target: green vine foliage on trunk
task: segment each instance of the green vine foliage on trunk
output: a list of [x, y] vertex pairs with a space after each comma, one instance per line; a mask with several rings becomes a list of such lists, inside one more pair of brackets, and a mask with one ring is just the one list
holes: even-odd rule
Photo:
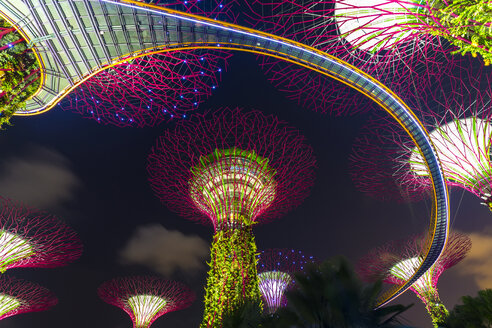
[[17, 31], [6, 21], [0, 18], [0, 30], [1, 35], [0, 44], [0, 128], [6, 124], [10, 124], [10, 118], [20, 109], [24, 107], [26, 101], [39, 87], [39, 64], [31, 50], [27, 48], [27, 43]]
[[204, 316], [201, 328], [221, 328], [223, 318], [233, 312], [240, 307], [246, 302], [255, 302], [258, 306], [257, 310], [260, 314], [262, 310], [261, 296], [259, 288], [259, 283], [256, 266], [257, 262], [256, 255], [256, 244], [252, 233], [251, 226], [227, 229], [217, 231], [212, 242], [210, 268], [208, 275], [205, 299], [204, 303], [205, 307]]
[[447, 309], [443, 303], [442, 303], [439, 298], [438, 300], [432, 301], [426, 304], [426, 309], [429, 314], [430, 314], [432, 321], [434, 327], [441, 327], [442, 323], [445, 322], [446, 318], [448, 317], [449, 313]]
[[431, 31], [432, 34], [440, 36], [446, 39], [452, 44], [460, 48], [454, 53], [460, 53], [463, 55], [470, 53], [475, 57], [479, 54], [484, 58], [485, 65], [489, 65], [492, 59], [492, 2], [489, 0], [450, 0], [446, 1], [440, 0], [436, 0], [433, 5], [434, 9], [433, 14], [444, 28], [443, 30], [437, 23], [431, 22], [436, 28]]

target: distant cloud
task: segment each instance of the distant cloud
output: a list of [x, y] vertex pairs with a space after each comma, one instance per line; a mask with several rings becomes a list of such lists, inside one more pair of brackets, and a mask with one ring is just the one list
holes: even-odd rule
[[20, 156], [10, 157], [0, 160], [0, 196], [6, 197], [23, 202], [29, 206], [41, 208], [50, 208], [55, 207], [72, 198], [75, 188], [80, 185], [80, 181], [69, 168], [68, 161], [64, 156], [57, 152], [49, 149], [38, 146], [32, 146]]
[[123, 264], [140, 264], [145, 266], [168, 277], [177, 271], [191, 275], [204, 268], [204, 260], [209, 254], [209, 246], [207, 242], [198, 236], [187, 236], [178, 231], [168, 230], [160, 224], [153, 224], [155, 225], [143, 226], [138, 228], [128, 243], [120, 253], [120, 259]]
[[491, 226], [482, 232], [468, 234], [472, 241], [472, 248], [470, 252], [463, 262], [457, 266], [457, 270], [464, 275], [472, 276], [477, 285], [480, 289], [492, 288], [492, 226]]

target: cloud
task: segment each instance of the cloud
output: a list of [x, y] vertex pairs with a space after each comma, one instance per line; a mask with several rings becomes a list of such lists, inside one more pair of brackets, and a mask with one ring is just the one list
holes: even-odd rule
[[177, 271], [191, 275], [203, 269], [204, 265], [204, 260], [209, 254], [209, 246], [207, 242], [198, 236], [187, 236], [178, 231], [168, 230], [164, 226], [157, 224], [139, 227], [124, 248], [120, 253], [120, 259], [123, 264], [140, 264], [145, 266], [168, 277]]
[[49, 149], [38, 146], [32, 146], [23, 155], [4, 159], [0, 163], [0, 195], [6, 197], [23, 202], [27, 205], [40, 208], [50, 208], [55, 207], [72, 198], [74, 190], [80, 185], [80, 181], [69, 168], [68, 161], [64, 156], [57, 152]]
[[457, 268], [458, 272], [461, 274], [473, 277], [479, 289], [492, 288], [492, 225], [483, 232], [480, 232], [468, 234], [472, 241], [472, 247], [470, 252], [461, 264]]

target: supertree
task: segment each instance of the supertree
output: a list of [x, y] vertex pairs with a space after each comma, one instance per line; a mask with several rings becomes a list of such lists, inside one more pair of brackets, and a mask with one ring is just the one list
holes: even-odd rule
[[439, 36], [458, 48], [452, 53], [470, 53], [474, 56], [481, 54], [487, 66], [492, 58], [491, 48], [492, 43], [489, 29], [491, 25], [492, 9], [489, 1], [473, 0], [458, 0], [450, 1], [442, 0], [404, 1], [400, 0], [384, 1], [379, 0], [362, 4], [353, 0], [336, 0], [334, 8], [334, 17], [340, 34], [349, 43], [351, 48], [373, 53], [378, 53], [382, 50], [394, 48], [399, 45], [411, 43], [421, 43], [420, 47], [430, 41], [428, 36]]
[[[202, 102], [207, 99], [218, 86], [220, 81], [222, 72], [227, 69], [227, 59], [232, 55], [226, 51], [201, 51], [185, 50], [149, 55], [133, 59], [109, 68], [90, 78], [77, 88], [63, 101], [58, 106], [63, 109], [76, 112], [103, 124], [110, 124], [123, 127], [145, 127], [176, 119], [186, 118], [189, 113], [195, 111]], [[149, 1], [145, 2], [207, 17], [230, 21], [235, 21], [235, 17], [226, 1], [220, 0], [209, 0]]]
[[313, 256], [306, 256], [300, 251], [284, 249], [270, 249], [262, 252], [258, 255], [258, 274], [260, 291], [265, 302], [268, 313], [272, 313], [276, 312], [278, 308], [287, 304], [287, 300], [284, 292], [293, 286], [293, 273], [299, 272], [303, 270], [305, 265], [315, 262]]
[[3, 273], [8, 269], [22, 267], [39, 267], [48, 268], [60, 266], [68, 264], [74, 261], [80, 257], [82, 253], [82, 245], [80, 240], [74, 230], [55, 217], [46, 213], [19, 204], [4, 198], [0, 198], [0, 272]]
[[[443, 84], [443, 88], [423, 101], [413, 101], [413, 105], [428, 131], [441, 161], [448, 185], [461, 187], [482, 198], [484, 204], [492, 209], [492, 166], [489, 153], [492, 130], [490, 126], [492, 110], [491, 104], [492, 94], [489, 75], [479, 70], [462, 77], [466, 83], [451, 83], [452, 79]], [[385, 198], [393, 199], [401, 194], [411, 199], [415, 196], [419, 197], [426, 194], [430, 187], [429, 175], [423, 159], [413, 143], [402, 130], [385, 117], [379, 117], [372, 120], [365, 128], [354, 144], [354, 150], [351, 160], [351, 172], [357, 187], [363, 191]]]
[[[419, 237], [415, 237], [401, 244], [395, 243], [391, 243], [371, 251], [363, 258], [359, 262], [358, 270], [362, 278], [369, 281], [373, 281], [382, 279], [385, 283], [400, 285], [405, 283], [419, 267], [424, 257], [422, 252], [425, 247], [425, 238]], [[464, 258], [471, 248], [471, 239], [462, 233], [452, 232], [449, 237], [448, 241], [445, 248], [438, 261], [421, 277], [410, 288], [425, 305], [435, 327], [447, 317], [448, 312], [441, 300], [436, 287], [440, 276], [444, 271], [460, 262]]]
[[166, 131], [150, 154], [148, 169], [152, 187], [162, 202], [183, 216], [202, 223], [211, 223], [215, 229], [211, 250], [211, 257], [206, 290], [204, 318], [201, 327], [221, 327], [223, 315], [233, 310], [244, 301], [260, 301], [256, 263], [256, 247], [252, 230], [253, 225], [279, 216], [300, 203], [307, 195], [314, 178], [313, 170], [315, 163], [313, 152], [299, 132], [272, 116], [267, 116], [257, 111], [245, 113], [238, 109], [225, 108], [207, 116], [199, 116], [193, 121], [182, 122], [174, 131]]
[[38, 89], [39, 85], [40, 72], [39, 65], [31, 49], [29, 49], [25, 40], [11, 24], [3, 18], [0, 17], [0, 60], [1, 64], [0, 73], [0, 128], [5, 124], [9, 124], [10, 118], [18, 109], [22, 107], [27, 99]]
[[31, 282], [2, 275], [0, 278], [0, 321], [11, 316], [23, 313], [32, 312], [38, 312], [46, 310], [56, 305], [58, 301], [54, 294], [47, 289]]
[[[446, 1], [380, 0], [371, 1], [345, 0], [313, 1], [309, 0], [261, 0], [247, 1], [237, 0], [242, 4], [246, 16], [245, 21], [254, 27], [307, 44], [334, 55], [347, 61], [362, 69], [393, 88], [399, 95], [410, 94], [425, 87], [430, 87], [435, 76], [449, 69], [451, 63], [460, 60], [453, 53], [480, 53], [487, 65], [492, 57], [490, 24], [492, 11], [489, 1], [481, 0]], [[345, 89], [329, 80], [303, 68], [266, 57], [260, 57], [261, 64], [268, 73], [269, 79], [282, 90], [301, 104], [322, 111], [335, 111], [335, 113], [344, 113], [350, 108], [358, 112], [361, 108], [351, 108], [351, 103], [343, 100]], [[335, 104], [324, 101], [328, 95], [335, 93]], [[336, 103], [342, 103], [341, 109], [336, 107]], [[366, 105], [362, 102], [359, 107]]]
[[194, 293], [186, 286], [178, 282], [167, 280], [152, 276], [138, 276], [132, 277], [117, 278], [102, 284], [98, 289], [98, 295], [105, 302], [118, 307], [125, 311], [131, 318], [134, 328], [147, 328], [151, 326], [154, 321], [166, 313], [183, 309], [189, 307], [195, 298]]
[[349, 158], [349, 171], [356, 188], [366, 194], [384, 201], [398, 202], [419, 201], [429, 194], [430, 185], [428, 180], [415, 176], [410, 172], [408, 160], [411, 150], [414, 145], [413, 141], [407, 137], [401, 127], [391, 123], [387, 117], [379, 116], [374, 116], [363, 126], [359, 134], [353, 143], [352, 152]]

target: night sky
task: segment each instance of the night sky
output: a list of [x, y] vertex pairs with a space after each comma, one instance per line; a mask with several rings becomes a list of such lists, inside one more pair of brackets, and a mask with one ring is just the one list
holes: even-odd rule
[[[164, 315], [153, 324], [153, 328], [167, 327], [182, 328], [198, 327], [201, 321], [203, 292], [209, 247], [213, 232], [211, 226], [202, 226], [179, 217], [160, 203], [151, 191], [146, 171], [147, 156], [157, 137], [166, 129], [173, 128], [173, 123], [143, 129], [121, 128], [102, 125], [73, 113], [55, 109], [45, 114], [13, 120], [14, 125], [0, 132], [0, 195], [22, 201], [31, 206], [44, 209], [62, 218], [78, 232], [84, 244], [84, 254], [77, 262], [65, 267], [49, 269], [11, 269], [6, 274], [36, 282], [52, 290], [59, 299], [59, 305], [46, 312], [19, 315], [0, 321], [1, 328], [85, 328], [90, 327], [123, 328], [132, 326], [130, 319], [121, 309], [107, 304], [98, 298], [96, 291], [100, 284], [115, 277], [142, 274], [156, 274], [187, 283], [197, 294], [197, 301], [188, 309]], [[353, 140], [370, 114], [336, 118], [298, 107], [268, 83], [252, 55], [235, 53], [216, 93], [202, 104], [199, 110], [239, 106], [245, 109], [256, 109], [273, 114], [299, 129], [314, 149], [317, 159], [316, 181], [309, 197], [298, 207], [285, 216], [273, 222], [254, 228], [259, 250], [271, 248], [294, 248], [321, 259], [342, 255], [355, 262], [370, 249], [391, 240], [406, 238], [412, 234], [424, 232], [429, 222], [431, 201], [407, 204], [384, 203], [364, 195], [355, 189], [348, 172], [348, 160]], [[438, 285], [443, 302], [451, 309], [462, 295], [475, 295], [479, 289], [492, 288], [492, 215], [479, 199], [459, 189], [451, 189], [452, 228], [471, 234], [474, 245], [469, 258], [443, 274]], [[431, 323], [422, 303], [410, 292], [396, 301], [405, 304], [416, 303], [404, 316], [409, 326], [427, 328]]]

